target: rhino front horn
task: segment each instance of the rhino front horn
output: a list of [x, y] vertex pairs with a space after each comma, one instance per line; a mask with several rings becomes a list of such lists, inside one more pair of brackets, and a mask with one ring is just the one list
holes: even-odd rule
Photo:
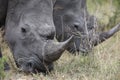
[[48, 62], [49, 63], [54, 61], [58, 59], [59, 59], [62, 54], [66, 49], [72, 41], [73, 40], [73, 36], [72, 35], [69, 39], [63, 42], [56, 42], [52, 40], [48, 41], [44, 47], [44, 52], [43, 57], [44, 61]]

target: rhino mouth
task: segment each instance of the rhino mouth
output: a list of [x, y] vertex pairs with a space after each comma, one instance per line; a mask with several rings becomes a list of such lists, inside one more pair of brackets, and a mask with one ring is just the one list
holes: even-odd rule
[[18, 63], [19, 70], [24, 72], [27, 73], [37, 73], [41, 72], [46, 73], [48, 70], [48, 72], [52, 70], [53, 70], [53, 64], [52, 63], [46, 64], [43, 60], [39, 60], [41, 59], [37, 56], [35, 57], [25, 58], [21, 58], [17, 61]]

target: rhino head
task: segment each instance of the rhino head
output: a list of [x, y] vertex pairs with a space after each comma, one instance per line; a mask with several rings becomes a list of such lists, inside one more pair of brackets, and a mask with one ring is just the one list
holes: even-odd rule
[[[88, 13], [86, 9], [86, 0], [56, 0], [54, 7], [53, 16], [54, 14], [53, 18], [54, 16], [54, 21], [56, 29], [56, 37], [59, 41], [63, 41], [68, 39], [71, 35], [76, 35], [82, 36], [80, 35], [85, 35], [87, 34], [87, 30], [85, 26], [87, 26], [88, 24], [84, 22], [86, 21], [84, 20], [87, 20], [86, 16], [88, 16]], [[81, 41], [84, 41], [80, 38], [82, 37], [78, 37], [76, 36], [74, 39], [73, 43], [67, 48], [67, 50], [73, 53], [76, 51], [79, 51], [77, 52], [82, 51], [83, 53], [83, 48], [84, 48]], [[93, 25], [91, 24], [89, 24], [90, 26], [89, 29], [92, 29], [93, 27]], [[94, 18], [92, 17], [88, 18], [90, 19]]]
[[56, 0], [56, 1], [54, 5], [54, 9], [53, 13], [54, 21], [56, 29], [56, 37], [58, 40], [59, 41], [64, 41], [68, 39], [71, 35], [75, 35], [74, 39], [72, 43], [67, 49], [69, 52], [74, 53], [77, 51], [77, 52], [88, 53], [88, 52], [92, 51], [93, 47], [99, 44], [107, 39], [112, 36], [112, 35], [118, 31], [119, 31], [119, 26], [120, 28], [119, 24], [110, 30], [106, 32], [99, 32], [97, 29], [100, 27], [97, 24], [96, 18], [93, 16], [89, 15], [87, 11], [86, 0]]
[[52, 15], [53, 6], [51, 0], [10, 0], [9, 3], [7, 16], [6, 27], [6, 32], [5, 36], [11, 50], [13, 54], [15, 61], [17, 65], [20, 69], [21, 70], [25, 72], [42, 72], [51, 71], [53, 68], [53, 62], [60, 58], [63, 52], [67, 47], [70, 43], [72, 39], [72, 37], [63, 42], [56, 42], [54, 41], [55, 29], [53, 22]]

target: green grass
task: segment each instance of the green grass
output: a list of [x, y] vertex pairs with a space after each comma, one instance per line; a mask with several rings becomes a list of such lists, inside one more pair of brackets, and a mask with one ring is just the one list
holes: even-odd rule
[[0, 58], [0, 79], [3, 79], [5, 77], [4, 66], [4, 62], [7, 60], [5, 59], [7, 58], [4, 57]]

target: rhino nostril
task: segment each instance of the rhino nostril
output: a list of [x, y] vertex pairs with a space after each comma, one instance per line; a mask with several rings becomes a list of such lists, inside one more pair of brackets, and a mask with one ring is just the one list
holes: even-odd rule
[[75, 51], [79, 52], [81, 50], [78, 49]]
[[32, 68], [33, 66], [32, 62], [28, 62], [26, 66], [29, 68]]
[[32, 67], [32, 63], [27, 64], [31, 67]]

